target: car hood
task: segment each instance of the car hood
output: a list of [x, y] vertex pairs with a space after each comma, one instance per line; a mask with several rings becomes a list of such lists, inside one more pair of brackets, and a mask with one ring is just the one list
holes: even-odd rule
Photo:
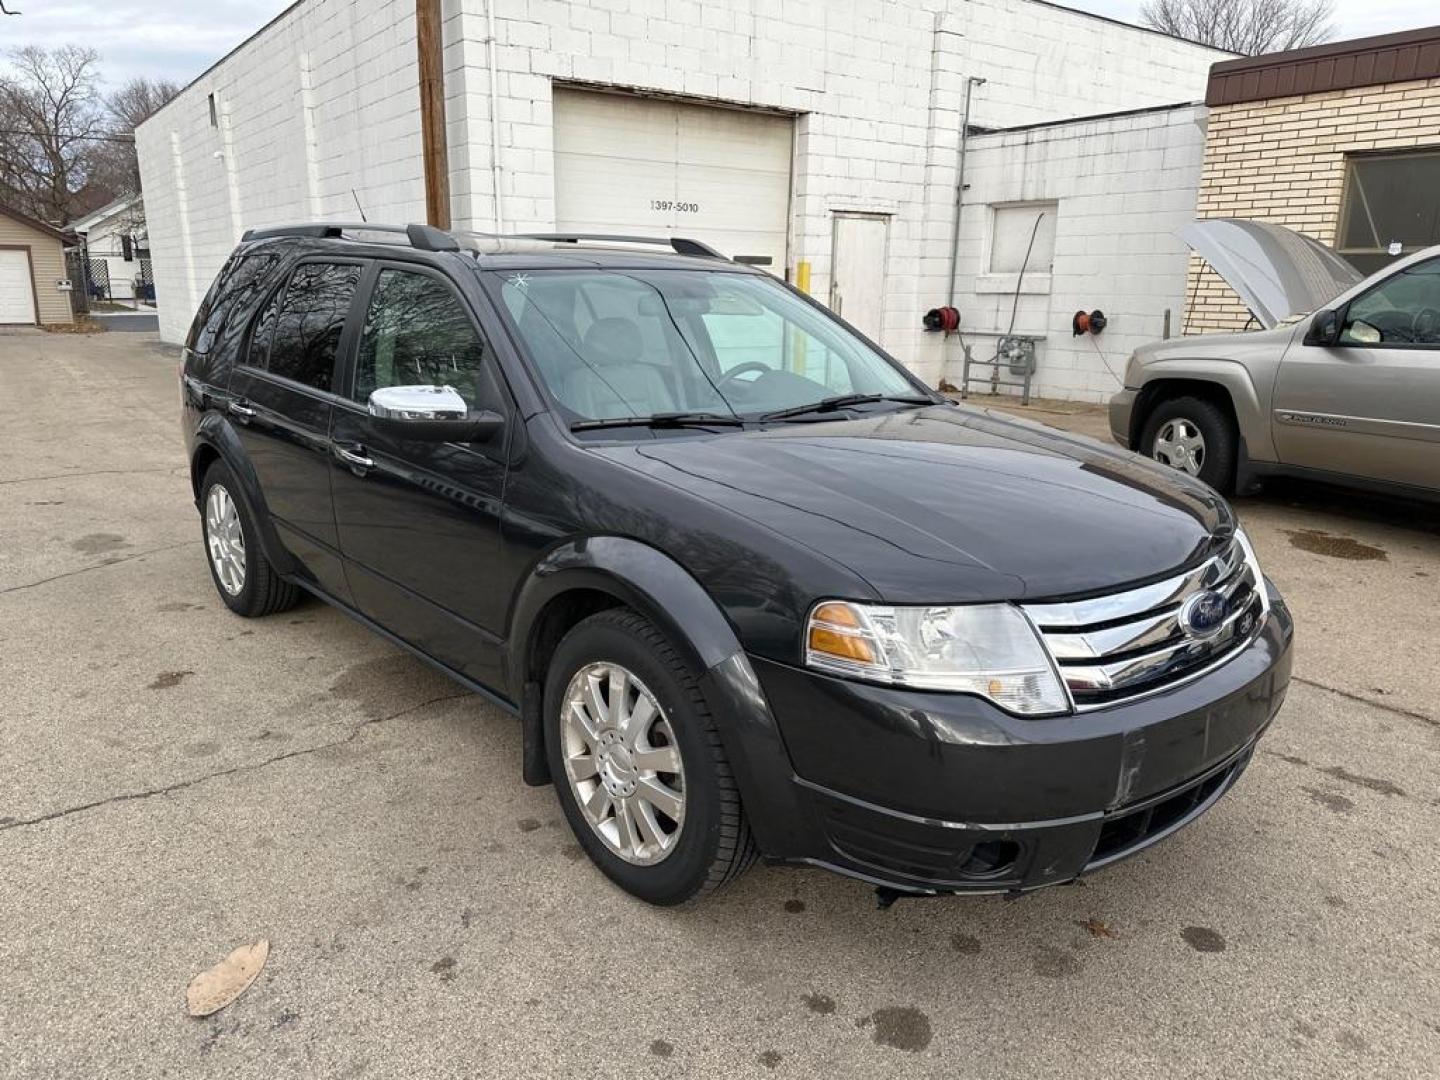
[[1207, 262], [1233, 288], [1264, 328], [1271, 329], [1289, 318], [1315, 311], [1362, 280], [1363, 276], [1334, 251], [1311, 238], [1284, 227], [1266, 222], [1224, 218], [1196, 221], [1178, 230], [1179, 237]]
[[1132, 454], [1016, 418], [965, 407], [936, 406], [857, 419], [792, 424], [782, 428], [701, 438], [666, 438], [607, 451], [627, 458], [627, 464], [740, 514], [841, 563], [872, 586], [879, 597], [898, 603], [1055, 598], [1109, 590], [1173, 573], [1205, 556], [1217, 539], [1234, 529], [1228, 506], [1210, 488]]

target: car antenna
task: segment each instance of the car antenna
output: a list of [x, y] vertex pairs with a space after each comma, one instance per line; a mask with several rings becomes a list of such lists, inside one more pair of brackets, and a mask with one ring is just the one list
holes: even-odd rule
[[366, 216], [355, 189], [352, 186], [352, 197], [354, 200], [361, 219], [362, 223], [368, 223], [368, 219]]

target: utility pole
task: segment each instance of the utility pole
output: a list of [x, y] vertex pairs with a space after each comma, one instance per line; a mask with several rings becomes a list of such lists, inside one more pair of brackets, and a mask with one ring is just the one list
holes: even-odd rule
[[443, 77], [443, 50], [441, 16], [441, 0], [416, 0], [416, 23], [423, 159], [427, 222], [434, 227], [448, 230], [451, 226], [448, 156]]

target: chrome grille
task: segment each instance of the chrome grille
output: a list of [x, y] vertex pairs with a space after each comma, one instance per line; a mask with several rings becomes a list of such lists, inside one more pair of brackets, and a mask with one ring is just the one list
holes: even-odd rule
[[[1190, 571], [1155, 583], [1109, 595], [1070, 602], [1024, 605], [1024, 609], [1039, 631], [1079, 711], [1097, 708], [1170, 687], [1218, 665], [1249, 642], [1259, 630], [1269, 609], [1259, 565], [1243, 536], [1237, 535], [1218, 553]], [[1190, 599], [1212, 591], [1224, 601], [1219, 627], [1201, 636], [1181, 615]]]

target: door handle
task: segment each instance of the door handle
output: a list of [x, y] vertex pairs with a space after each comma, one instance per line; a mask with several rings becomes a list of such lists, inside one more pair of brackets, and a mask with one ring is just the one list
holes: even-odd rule
[[244, 421], [252, 419], [256, 414], [256, 410], [247, 406], [240, 401], [236, 400], [231, 400], [227, 406], [228, 412]]
[[[337, 444], [333, 448], [336, 457], [342, 462], [348, 465], [355, 471], [359, 472], [373, 468], [375, 464], [372, 458], [364, 456], [363, 452], [359, 453], [353, 452]], [[357, 450], [363, 451], [363, 447], [357, 446]]]

